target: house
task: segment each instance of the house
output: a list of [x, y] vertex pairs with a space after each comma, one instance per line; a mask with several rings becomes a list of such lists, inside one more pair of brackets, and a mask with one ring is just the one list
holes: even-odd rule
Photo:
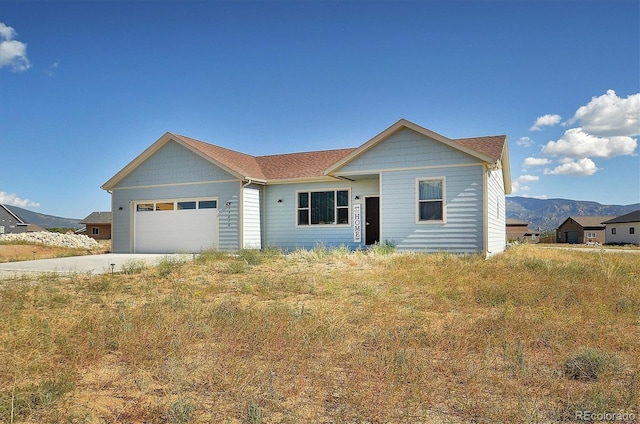
[[605, 229], [605, 243], [610, 244], [632, 244], [640, 246], [640, 210], [632, 212], [609, 220], [604, 221]]
[[106, 240], [111, 239], [112, 216], [112, 212], [93, 212], [79, 223], [86, 225], [84, 234], [92, 238], [99, 240]]
[[514, 241], [530, 243], [539, 243], [540, 231], [533, 230], [528, 228], [528, 224], [527, 222], [509, 218], [506, 218], [506, 228], [507, 242], [512, 242]]
[[106, 182], [101, 188], [111, 192], [113, 218], [112, 249], [114, 253], [135, 252], [196, 252], [206, 249], [235, 250], [273, 246], [286, 250], [313, 248], [318, 243], [355, 249], [381, 242], [393, 242], [399, 249], [425, 252], [480, 253], [487, 256], [503, 251], [505, 244], [505, 194], [511, 193], [511, 185], [507, 141], [504, 135], [452, 140], [402, 118], [357, 148], [260, 156], [254, 156], [167, 132]]
[[569, 216], [556, 230], [556, 243], [580, 244], [591, 243], [605, 243], [605, 227], [602, 223], [607, 220], [613, 218], [609, 216]]
[[28, 226], [29, 224], [24, 221], [17, 215], [4, 205], [0, 203], [0, 234], [8, 234], [23, 233], [28, 231]]

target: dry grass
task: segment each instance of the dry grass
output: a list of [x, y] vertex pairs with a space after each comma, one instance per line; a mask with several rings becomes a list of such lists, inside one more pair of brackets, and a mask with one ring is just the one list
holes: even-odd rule
[[[192, 263], [165, 260], [159, 267], [131, 274], [59, 276], [53, 275], [3, 282], [0, 293], [0, 422], [159, 423], [438, 422], [549, 422], [573, 420], [576, 411], [639, 413], [640, 393], [640, 263], [638, 254], [583, 252], [543, 249], [525, 244], [488, 260], [472, 256], [399, 254], [314, 250], [282, 255], [277, 252], [241, 252], [236, 256], [208, 252]], [[576, 377], [568, 369], [584, 359], [596, 364], [589, 378]]]
[[65, 257], [105, 253], [110, 251], [111, 246], [110, 241], [100, 241], [100, 246], [94, 249], [89, 250], [85, 249], [76, 249], [51, 246], [40, 244], [26, 243], [17, 243], [13, 241], [10, 243], [0, 243], [0, 263], [8, 262]]

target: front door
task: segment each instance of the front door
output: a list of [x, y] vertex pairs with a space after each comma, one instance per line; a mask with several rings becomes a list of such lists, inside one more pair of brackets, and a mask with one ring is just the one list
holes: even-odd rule
[[379, 243], [380, 239], [379, 210], [379, 197], [366, 197], [365, 202], [365, 244], [368, 245]]

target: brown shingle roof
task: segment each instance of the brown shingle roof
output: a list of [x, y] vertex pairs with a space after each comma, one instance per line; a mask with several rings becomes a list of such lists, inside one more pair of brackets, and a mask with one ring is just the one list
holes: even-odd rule
[[112, 212], [93, 212], [79, 223], [83, 224], [112, 224]]
[[603, 222], [613, 218], [615, 218], [611, 216], [572, 216], [568, 217], [572, 219], [580, 225], [585, 228], [590, 227], [599, 227], [604, 228]]
[[453, 141], [463, 146], [488, 156], [494, 160], [494, 161], [500, 159], [502, 155], [504, 145], [506, 141], [506, 135], [499, 135], [495, 136], [488, 136], [471, 138], [455, 139]]
[[508, 155], [502, 156], [506, 145], [506, 135], [490, 136], [452, 140], [405, 120], [401, 119], [372, 139], [357, 148], [352, 148], [260, 156], [254, 156], [184, 136], [168, 133], [164, 135], [127, 165], [101, 187], [106, 190], [112, 189], [133, 170], [168, 142], [172, 140], [177, 142], [241, 179], [251, 179], [257, 182], [311, 178], [329, 175], [376, 143], [383, 140], [398, 129], [406, 127], [451, 146], [486, 161], [495, 162], [499, 159], [503, 158], [503, 174], [505, 174], [505, 193], [511, 193]]
[[265, 176], [261, 168], [256, 159], [256, 157], [236, 151], [207, 143], [184, 136], [176, 135], [180, 140], [231, 170], [245, 177], [251, 177], [265, 180]]
[[[320, 177], [325, 175], [324, 171], [329, 167], [353, 152], [357, 148], [352, 148], [259, 156], [253, 156], [229, 149], [207, 143], [181, 135], [176, 135], [180, 140], [217, 162], [240, 175], [265, 180], [276, 180], [300, 178]], [[465, 147], [479, 152], [496, 160], [501, 157], [504, 144], [506, 140], [506, 135], [459, 139], [452, 140]]]
[[256, 158], [265, 175], [268, 180], [273, 180], [316, 177], [324, 176], [324, 170], [356, 149], [351, 148], [345, 149], [309, 152], [261, 156]]

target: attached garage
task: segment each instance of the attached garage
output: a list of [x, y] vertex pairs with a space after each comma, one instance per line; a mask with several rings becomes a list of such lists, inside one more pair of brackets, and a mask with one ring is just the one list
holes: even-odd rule
[[218, 201], [215, 197], [208, 199], [189, 199], [145, 201], [133, 203], [133, 253], [196, 253], [218, 247]]

